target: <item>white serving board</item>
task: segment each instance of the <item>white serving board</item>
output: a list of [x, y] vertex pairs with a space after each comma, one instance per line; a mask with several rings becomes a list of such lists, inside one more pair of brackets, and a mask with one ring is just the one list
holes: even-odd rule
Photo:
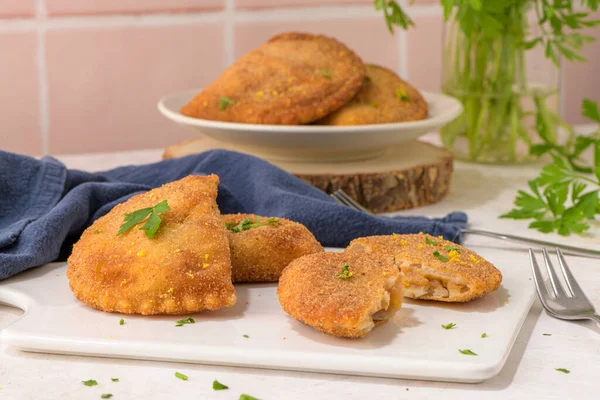
[[[400, 313], [390, 322], [374, 329], [366, 338], [355, 340], [331, 337], [302, 324], [283, 312], [277, 300], [275, 284], [254, 284], [236, 285], [238, 300], [236, 307], [219, 311], [194, 314], [196, 323], [175, 328], [175, 321], [184, 317], [147, 317], [105, 313], [94, 310], [77, 301], [69, 289], [65, 263], [53, 263], [24, 273], [0, 283], [0, 302], [23, 309], [25, 313], [22, 318], [0, 332], [0, 338], [4, 343], [25, 351], [173, 361], [359, 375], [462, 382], [479, 382], [495, 376], [502, 368], [535, 296], [527, 258], [521, 253], [485, 248], [473, 248], [503, 271], [504, 279], [500, 289], [481, 299], [465, 304], [452, 305], [419, 301], [406, 301]], [[471, 349], [479, 356], [469, 356], [459, 353], [458, 349]], [[458, 325], [447, 331], [440, 326], [452, 322]], [[118, 325], [121, 318], [125, 319], [125, 325]], [[480, 338], [484, 331], [489, 337]]]

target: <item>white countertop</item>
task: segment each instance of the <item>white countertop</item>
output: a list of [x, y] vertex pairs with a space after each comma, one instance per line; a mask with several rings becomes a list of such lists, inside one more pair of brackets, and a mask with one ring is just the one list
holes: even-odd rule
[[[498, 376], [480, 384], [459, 384], [279, 371], [187, 364], [25, 353], [0, 344], [0, 399], [99, 399], [101, 393], [111, 393], [114, 399], [237, 399], [242, 392], [263, 400], [276, 399], [364, 399], [368, 398], [445, 399], [568, 399], [596, 397], [600, 390], [600, 326], [592, 322], [566, 322], [549, 317], [536, 300], [525, 322], [505, 367]], [[405, 214], [437, 216], [455, 210], [467, 211], [472, 227], [530, 236], [593, 248], [600, 248], [600, 223], [593, 226], [592, 233], [585, 238], [575, 237], [563, 238], [556, 235], [545, 235], [526, 229], [527, 222], [497, 219], [498, 215], [510, 209], [517, 189], [525, 186], [526, 180], [534, 175], [539, 166], [506, 167], [478, 166], [457, 162], [451, 194], [439, 204], [405, 212]], [[162, 152], [157, 150], [120, 153], [79, 155], [58, 157], [70, 167], [92, 171], [106, 169], [119, 165], [148, 163], [159, 160]], [[567, 257], [573, 271], [590, 299], [600, 308], [600, 260]], [[18, 319], [22, 311], [0, 305], [0, 330]], [[465, 243], [507, 247], [501, 242], [470, 236]], [[214, 378], [229, 386], [229, 390], [214, 392], [211, 384]], [[100, 385], [86, 388], [80, 381], [94, 378]], [[173, 377], [176, 371], [186, 374], [190, 379], [185, 382]], [[568, 375], [554, 370], [567, 367], [572, 372]], [[521, 250], [526, 259], [526, 248], [510, 245]], [[118, 383], [110, 382], [111, 377], [120, 378]]]

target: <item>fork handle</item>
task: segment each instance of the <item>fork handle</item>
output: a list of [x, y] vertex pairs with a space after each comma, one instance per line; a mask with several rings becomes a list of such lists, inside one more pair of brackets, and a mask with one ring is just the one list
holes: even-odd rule
[[552, 242], [529, 238], [522, 237], [508, 234], [504, 234], [482, 230], [467, 228], [463, 228], [461, 232], [468, 234], [473, 234], [485, 236], [507, 241], [510, 241], [536, 245], [542, 247], [548, 247], [559, 248], [566, 254], [595, 258], [600, 258], [600, 251], [565, 245]]

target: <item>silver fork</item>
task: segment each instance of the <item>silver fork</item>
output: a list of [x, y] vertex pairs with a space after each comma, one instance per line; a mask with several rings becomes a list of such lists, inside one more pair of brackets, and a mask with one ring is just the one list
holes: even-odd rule
[[[574, 246], [562, 245], [557, 243], [507, 234], [492, 232], [484, 230], [469, 228], [464, 228], [460, 230], [465, 234], [474, 234], [493, 238], [506, 241], [518, 242], [519, 243], [533, 244], [539, 247], [559, 247], [567, 254], [575, 255], [594, 258], [600, 258], [600, 251], [596, 250], [582, 248]], [[373, 216], [373, 213], [359, 204], [341, 189], [340, 189], [329, 195], [338, 203], [363, 212]]]
[[545, 248], [542, 251], [546, 267], [548, 273], [551, 290], [545, 282], [536, 259], [533, 249], [529, 250], [530, 257], [534, 280], [541, 303], [550, 315], [560, 319], [571, 320], [590, 319], [600, 323], [600, 316], [596, 314], [594, 306], [586, 296], [572, 274], [560, 249], [556, 249], [558, 261], [566, 284], [566, 288], [562, 285]]

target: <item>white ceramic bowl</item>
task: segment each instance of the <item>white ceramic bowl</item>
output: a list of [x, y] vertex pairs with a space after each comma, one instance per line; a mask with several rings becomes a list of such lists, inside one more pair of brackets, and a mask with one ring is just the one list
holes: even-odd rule
[[287, 125], [266, 125], [223, 122], [194, 118], [182, 115], [179, 110], [202, 90], [194, 89], [167, 95], [158, 102], [158, 109], [163, 115], [175, 122], [189, 127], [216, 140], [268, 159], [292, 161], [343, 161], [365, 159], [375, 157], [385, 151], [386, 147], [413, 140], [426, 133], [437, 130], [461, 114], [462, 108], [460, 101], [447, 95], [421, 92], [429, 105], [429, 115], [425, 120], [395, 123], [349, 126]]

